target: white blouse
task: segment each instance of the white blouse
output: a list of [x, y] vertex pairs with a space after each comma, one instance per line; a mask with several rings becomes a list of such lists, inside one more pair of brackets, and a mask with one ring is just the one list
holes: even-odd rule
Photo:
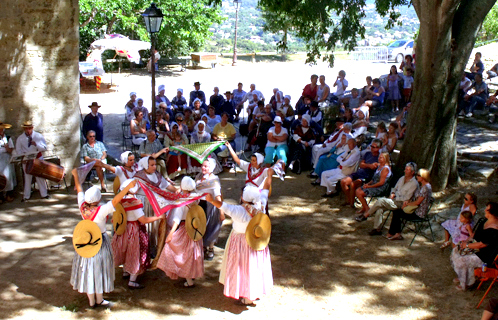
[[[94, 222], [99, 226], [101, 233], [105, 233], [106, 232], [106, 228], [107, 216], [115, 211], [115, 209], [112, 204], [112, 200], [103, 205], [99, 206], [98, 212], [95, 217], [93, 221]], [[85, 196], [84, 192], [79, 192], [78, 195], [78, 207], [80, 208], [83, 203], [85, 202], [84, 198]]]

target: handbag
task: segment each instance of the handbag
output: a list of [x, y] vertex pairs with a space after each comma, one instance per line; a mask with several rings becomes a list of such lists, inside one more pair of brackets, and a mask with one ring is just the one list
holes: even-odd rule
[[[474, 254], [477, 252], [479, 252], [479, 249], [474, 249], [466, 247], [461, 246], [464, 242], [465, 241], [460, 241], [457, 246], [459, 254], [462, 256], [473, 254]], [[475, 243], [476, 241], [477, 240], [473, 239], [467, 242], [470, 244], [471, 243]]]
[[403, 209], [404, 212], [408, 214], [410, 214], [414, 212], [418, 207], [419, 206], [405, 206]]

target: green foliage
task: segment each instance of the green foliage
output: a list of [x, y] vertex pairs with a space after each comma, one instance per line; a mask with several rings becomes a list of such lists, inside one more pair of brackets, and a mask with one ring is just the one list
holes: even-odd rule
[[487, 15], [478, 34], [477, 42], [484, 42], [492, 40], [498, 38], [498, 3], [496, 3]]
[[[212, 24], [222, 22], [219, 9], [208, 4], [208, 0], [199, 0], [194, 2], [189, 0], [157, 0], [155, 2], [165, 15], [162, 26], [161, 31], [155, 35], [157, 48], [163, 56], [170, 57], [187, 54], [200, 48], [211, 34], [208, 29]], [[150, 41], [149, 35], [146, 31], [141, 13], [150, 6], [150, 2], [143, 0], [116, 0], [112, 1], [98, 0], [79, 0], [80, 10], [80, 60], [85, 60], [89, 45], [94, 41], [101, 38], [106, 34], [119, 33], [136, 40]]]

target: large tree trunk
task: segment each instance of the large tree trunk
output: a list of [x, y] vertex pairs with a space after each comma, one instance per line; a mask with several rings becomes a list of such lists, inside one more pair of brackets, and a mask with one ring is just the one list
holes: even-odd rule
[[406, 137], [401, 152], [399, 165], [403, 166], [407, 161], [415, 161], [420, 168], [428, 168], [431, 172], [431, 184], [435, 191], [442, 190], [448, 185], [455, 185], [459, 180], [457, 171], [456, 154], [456, 118], [458, 87], [462, 74], [474, 45], [477, 33], [483, 20], [497, 0], [413, 0], [413, 4], [420, 21], [420, 29], [416, 47], [416, 67], [414, 89], [407, 127]]

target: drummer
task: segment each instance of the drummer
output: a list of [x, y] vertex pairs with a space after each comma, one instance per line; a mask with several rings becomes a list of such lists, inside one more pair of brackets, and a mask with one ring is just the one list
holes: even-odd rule
[[4, 201], [10, 202], [14, 200], [13, 195], [13, 191], [16, 184], [15, 172], [13, 164], [10, 163], [11, 154], [15, 147], [12, 138], [5, 134], [5, 129], [11, 128], [10, 124], [0, 122], [0, 189], [0, 205]]
[[[36, 158], [42, 160], [43, 158], [40, 152], [47, 151], [47, 146], [44, 137], [39, 133], [35, 131], [32, 122], [29, 120], [24, 122], [22, 126], [24, 133], [19, 136], [16, 141], [16, 146], [15, 150], [17, 155], [32, 154], [36, 154]], [[31, 189], [32, 175], [26, 173], [26, 163], [24, 162], [22, 166], [24, 171], [24, 193], [22, 202], [29, 200], [31, 195]], [[45, 179], [36, 176], [36, 182], [40, 192], [41, 199], [49, 199], [50, 197], [47, 191], [47, 184]]]

